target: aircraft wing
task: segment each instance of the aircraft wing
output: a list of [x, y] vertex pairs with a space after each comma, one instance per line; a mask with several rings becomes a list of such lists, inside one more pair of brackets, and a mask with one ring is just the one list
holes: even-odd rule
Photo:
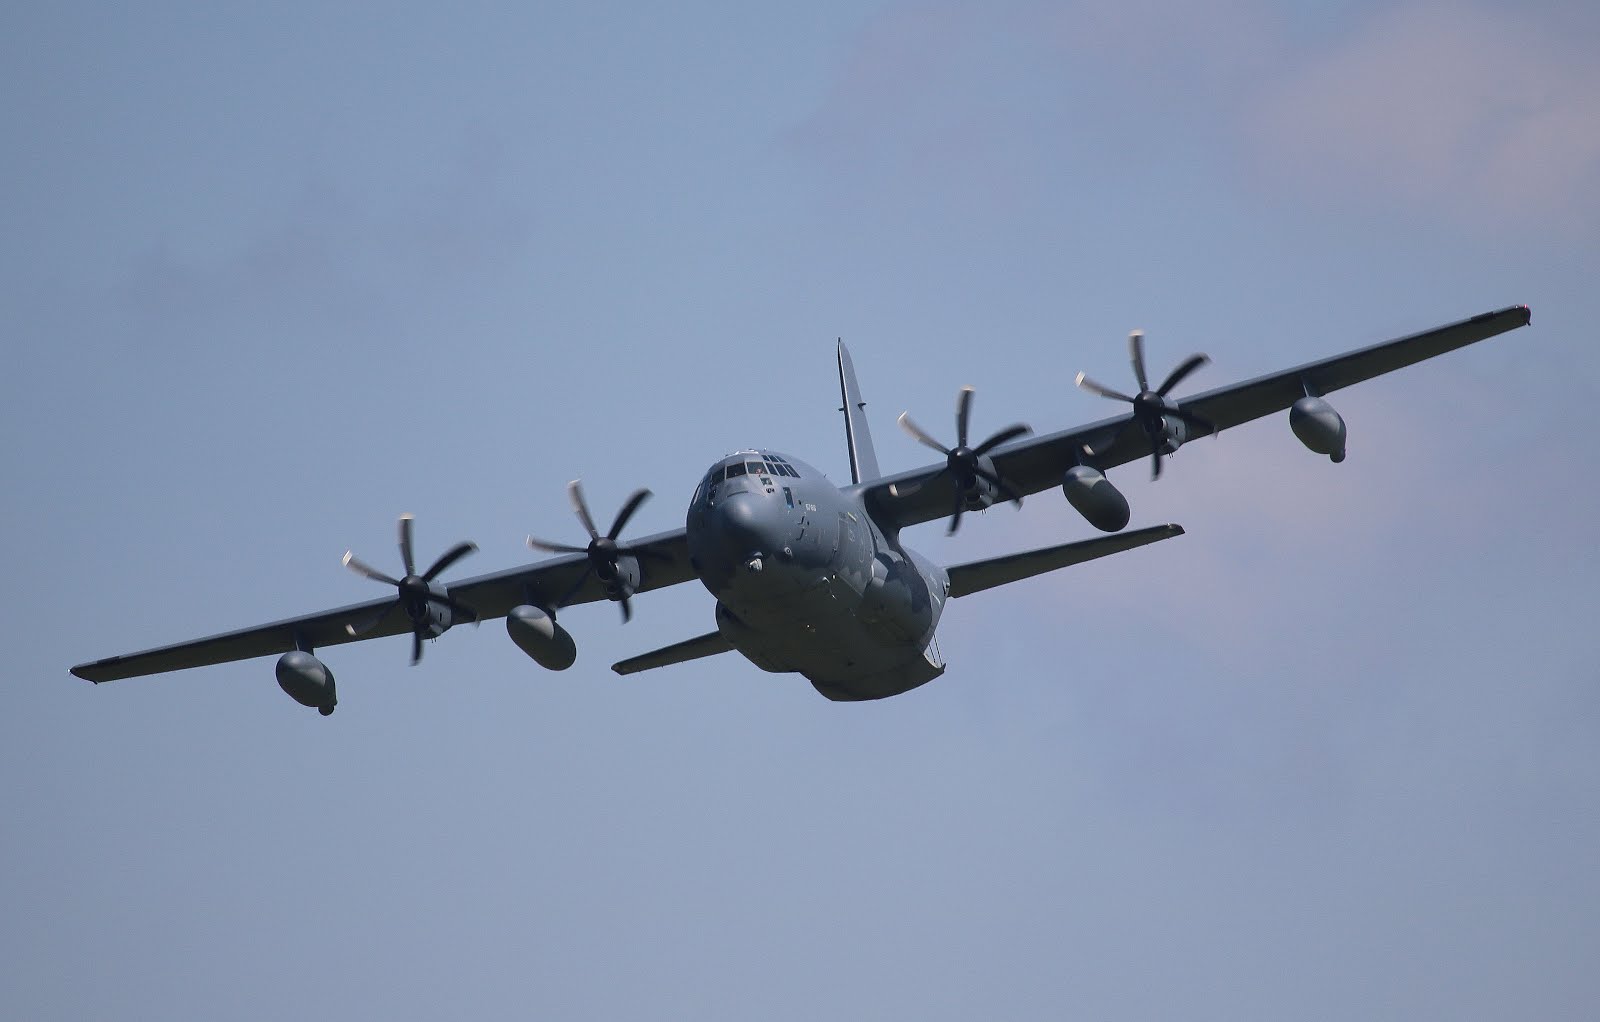
[[[1529, 324], [1532, 311], [1526, 306], [1512, 306], [1423, 332], [1362, 348], [1177, 401], [1181, 408], [1223, 430], [1286, 409], [1309, 391], [1320, 396]], [[1085, 445], [1096, 452], [1091, 464], [1104, 470], [1150, 456], [1150, 441], [1128, 413], [1072, 429], [1017, 441], [998, 448], [991, 455], [997, 472], [1018, 492], [1028, 495], [1060, 485], [1065, 470], [1078, 463]], [[944, 466], [939, 464], [883, 478], [857, 488], [881, 525], [898, 528], [949, 516], [955, 496], [949, 476], [940, 474]]]
[[[373, 628], [358, 636], [350, 636], [345, 625], [364, 621], [395, 598], [389, 595], [366, 602], [75, 666], [70, 673], [89, 681], [102, 682], [284, 653], [299, 648], [317, 648], [411, 632], [411, 625], [404, 612], [396, 608]], [[450, 597], [475, 611], [480, 621], [504, 616], [514, 607], [527, 603], [548, 608], [567, 594], [585, 572], [587, 562], [584, 554], [569, 554], [529, 565], [468, 579], [448, 586]], [[696, 577], [688, 561], [685, 532], [682, 528], [629, 543], [629, 548], [642, 551], [640, 593], [688, 581]], [[565, 600], [567, 606], [606, 598], [598, 580], [591, 574], [579, 589]]]

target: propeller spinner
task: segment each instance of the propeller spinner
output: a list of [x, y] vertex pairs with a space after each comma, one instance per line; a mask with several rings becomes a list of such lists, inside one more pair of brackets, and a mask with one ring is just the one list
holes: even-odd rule
[[[346, 625], [347, 632], [355, 637], [373, 629], [398, 606], [404, 608], [412, 624], [413, 648], [411, 663], [415, 666], [422, 657], [423, 639], [437, 636], [454, 623], [477, 620], [478, 615], [473, 609], [452, 598], [434, 579], [463, 557], [478, 550], [472, 542], [460, 542], [442, 555], [424, 572], [418, 574], [415, 569], [412, 544], [412, 514], [402, 514], [398, 521], [399, 545], [406, 576], [396, 579], [366, 564], [348, 550], [343, 558], [344, 565], [360, 575], [396, 587], [397, 598], [362, 622]], [[435, 608], [447, 608], [452, 616], [448, 618], [432, 613]]]
[[[1207, 355], [1198, 353], [1190, 356], [1171, 371], [1159, 387], [1151, 391], [1147, 378], [1143, 348], [1143, 331], [1136, 330], [1129, 333], [1130, 360], [1139, 390], [1138, 396], [1130, 396], [1100, 384], [1080, 372], [1076, 378], [1076, 385], [1095, 394], [1132, 405], [1135, 418], [1150, 440], [1152, 453], [1152, 479], [1160, 478], [1162, 453], [1170, 445], [1165, 418], [1171, 417], [1209, 433], [1216, 433], [1215, 426], [1203, 418], [1178, 406], [1168, 395], [1177, 385], [1210, 360]], [[1177, 448], [1174, 443], [1164, 452], [1169, 454]]]
[[[957, 445], [953, 448], [947, 448], [911, 420], [908, 413], [902, 413], [897, 420], [901, 428], [920, 443], [945, 455], [946, 466], [929, 480], [948, 474], [955, 483], [955, 495], [947, 534], [953, 535], [957, 530], [971, 494], [980, 488], [980, 480], [1020, 507], [1022, 496], [995, 471], [986, 455], [1001, 445], [1031, 432], [1029, 425], [1016, 424], [995, 433], [975, 447], [968, 446], [968, 428], [974, 387], [964, 386], [959, 393], [956, 413]], [[920, 489], [920, 484], [896, 489], [895, 496], [908, 495]]]

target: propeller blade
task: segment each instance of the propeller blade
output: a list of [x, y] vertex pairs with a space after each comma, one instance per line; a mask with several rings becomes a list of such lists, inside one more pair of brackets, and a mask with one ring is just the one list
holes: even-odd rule
[[399, 545], [405, 570], [407, 576], [415, 575], [412, 539], [412, 528], [414, 516], [408, 513], [400, 516], [398, 521]]
[[998, 474], [989, 471], [981, 466], [975, 468], [976, 473], [994, 485], [1005, 497], [1013, 502], [1017, 507], [1021, 507], [1023, 499], [1022, 495], [1017, 491]]
[[357, 573], [374, 580], [398, 587], [401, 582], [371, 567], [354, 556], [352, 551], [347, 551], [342, 560], [344, 565]]
[[558, 554], [585, 553], [587, 548], [549, 542], [530, 535], [526, 540], [529, 547], [535, 550]]
[[965, 507], [965, 495], [957, 488], [955, 495], [952, 514], [947, 531], [947, 536], [953, 536], [958, 530]]
[[1159, 479], [1161, 471], [1161, 466], [1162, 458], [1159, 450], [1152, 449], [1152, 481]]
[[974, 394], [974, 388], [969, 385], [962, 387], [958, 395], [957, 414], [957, 433], [958, 447], [966, 447], [968, 440], [968, 427], [972, 402]]
[[423, 653], [423, 641], [420, 633], [412, 632], [413, 644], [411, 665], [416, 666], [421, 660]]
[[1143, 354], [1143, 332], [1139, 330], [1130, 331], [1128, 340], [1132, 367], [1141, 392], [1149, 390]]
[[579, 480], [573, 480], [568, 485], [569, 498], [575, 511], [581, 522], [585, 527], [591, 539], [596, 541], [599, 537], [599, 533], [589, 512]]
[[641, 488], [632, 494], [617, 515], [607, 536], [610, 540], [615, 541], [642, 503], [651, 496], [651, 491], [646, 488]]
[[581, 589], [593, 570], [592, 565], [586, 565], [584, 570], [573, 584], [554, 605], [552, 609], [567, 606], [572, 597]]
[[658, 562], [669, 562], [674, 559], [672, 555], [655, 548], [645, 547], [618, 547], [618, 553], [622, 555], [633, 556], [642, 560], [654, 560]]
[[1026, 435], [1032, 432], [1031, 427], [1023, 424], [1016, 424], [1000, 431], [991, 436], [975, 449], [974, 453], [979, 456], [983, 456], [993, 449], [1021, 436]]
[[1134, 398], [1105, 386], [1087, 377], [1085, 373], [1081, 372], [1076, 376], [1076, 385], [1081, 388], [1104, 397], [1129, 403], [1134, 403]]
[[477, 546], [468, 540], [458, 544], [439, 557], [422, 577], [426, 581], [430, 582], [461, 558], [478, 550]]
[[1184, 379], [1196, 370], [1210, 361], [1209, 357], [1204, 354], [1193, 354], [1172, 371], [1156, 392], [1164, 397]]
[[458, 601], [446, 594], [439, 594], [430, 591], [426, 598], [428, 601], [448, 607], [454, 614], [459, 616], [461, 622], [471, 621], [475, 622], [479, 620], [479, 616], [475, 609]]
[[907, 412], [903, 412], [896, 420], [903, 430], [919, 442], [947, 456], [949, 455], [950, 451], [914, 423]]
[[1208, 420], [1196, 414], [1179, 408], [1168, 413], [1180, 419], [1185, 422], [1204, 430], [1210, 435], [1218, 433], [1216, 426]]
[[631, 610], [629, 598], [625, 597], [619, 602], [623, 623], [626, 624], [631, 620]]
[[347, 634], [353, 637], [362, 635], [376, 628], [402, 601], [398, 599], [387, 604], [371, 615], [354, 623], [346, 623], [345, 628]]

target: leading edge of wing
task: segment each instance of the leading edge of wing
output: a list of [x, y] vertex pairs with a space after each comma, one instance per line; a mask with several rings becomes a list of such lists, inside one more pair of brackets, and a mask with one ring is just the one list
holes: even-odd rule
[[[398, 608], [361, 636], [351, 636], [345, 626], [362, 622], [394, 598], [389, 596], [339, 608], [77, 665], [69, 670], [74, 676], [97, 683], [280, 654], [299, 648], [318, 648], [411, 632], [410, 622]], [[571, 591], [588, 565], [583, 554], [562, 556], [461, 581], [447, 587], [451, 597], [474, 609], [480, 621], [503, 616], [523, 602], [548, 608], [566, 595], [565, 607], [605, 599], [605, 593], [592, 574], [575, 593]], [[629, 546], [647, 551], [642, 564], [643, 577], [638, 593], [684, 582], [696, 577], [688, 561], [685, 531], [681, 528], [647, 537]]]
[[[1214, 424], [1220, 431], [1288, 408], [1310, 389], [1322, 395], [1530, 324], [1531, 309], [1519, 304], [1220, 388], [1180, 401], [1179, 406]], [[992, 452], [997, 472], [1016, 490], [1026, 496], [1060, 485], [1064, 471], [1076, 464], [1087, 463], [1105, 470], [1150, 456], [1150, 446], [1142, 430], [1127, 428], [1133, 417], [1125, 413], [1077, 427], [1015, 441]], [[885, 528], [902, 528], [948, 516], [954, 497], [950, 475], [940, 475], [945, 465], [933, 464], [854, 487], [876, 519]], [[1096, 452], [1091, 460], [1084, 457], [1085, 446]]]

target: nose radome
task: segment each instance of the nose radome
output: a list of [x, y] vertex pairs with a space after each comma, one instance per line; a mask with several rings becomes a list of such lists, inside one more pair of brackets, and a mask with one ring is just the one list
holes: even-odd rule
[[729, 496], [715, 507], [711, 524], [720, 545], [727, 553], [739, 558], [764, 553], [767, 541], [762, 522], [762, 501], [753, 494], [737, 493]]

